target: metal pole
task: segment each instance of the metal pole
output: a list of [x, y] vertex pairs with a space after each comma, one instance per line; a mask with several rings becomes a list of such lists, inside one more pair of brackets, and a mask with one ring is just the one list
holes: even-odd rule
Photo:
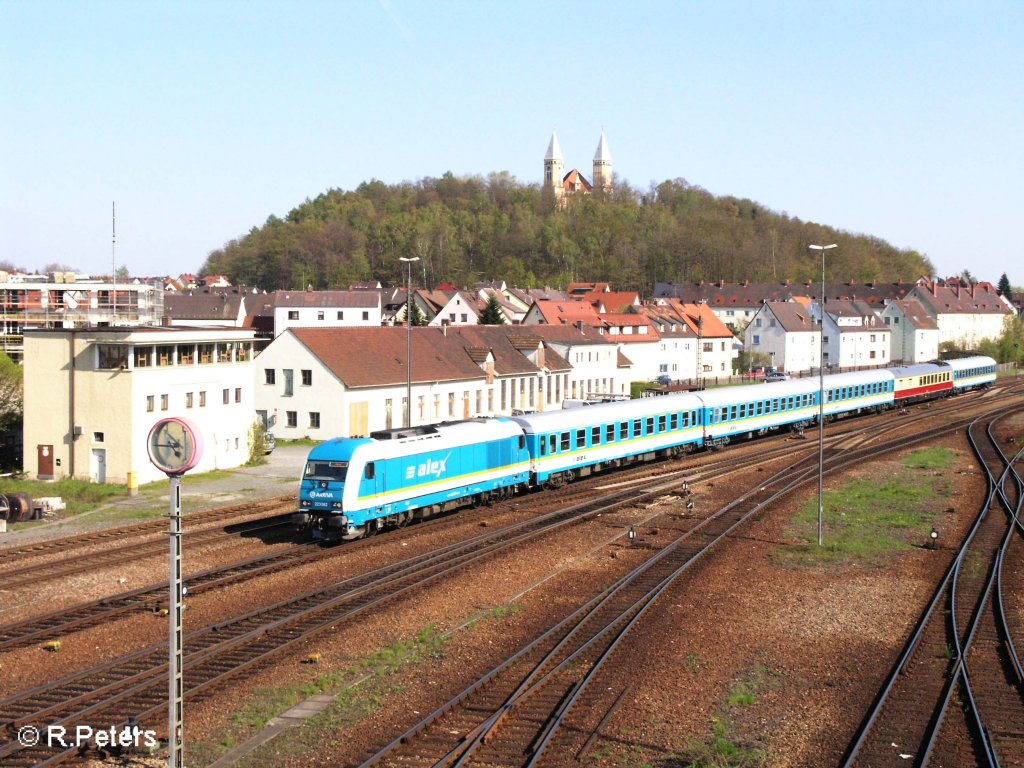
[[407, 279], [407, 298], [406, 313], [407, 335], [407, 390], [405, 420], [405, 427], [411, 427], [412, 360], [412, 324], [411, 311], [413, 300], [411, 289], [411, 273], [412, 263], [420, 261], [420, 257], [399, 257], [400, 262], [406, 263], [408, 268]]
[[824, 365], [824, 329], [825, 299], [825, 250], [821, 249], [822, 272], [819, 329], [819, 464], [818, 491], [818, 546], [823, 546], [823, 471], [824, 419], [823, 375]]
[[824, 440], [824, 349], [825, 279], [825, 251], [838, 247], [835, 243], [827, 245], [809, 245], [809, 249], [821, 251], [821, 289], [819, 302], [819, 443], [818, 511], [818, 543], [819, 547], [823, 545], [823, 527], [824, 505], [823, 500]]
[[169, 768], [183, 768], [183, 664], [182, 631], [183, 592], [182, 569], [181, 475], [170, 475], [170, 505], [169, 509], [170, 537], [170, 586], [169, 675], [169, 716], [168, 729]]
[[411, 405], [412, 377], [411, 373], [412, 367], [412, 327], [411, 308], [412, 304], [411, 285], [411, 268], [412, 266], [411, 261], [407, 264], [407, 306], [406, 310], [407, 330], [407, 390], [405, 424], [406, 427], [411, 427]]

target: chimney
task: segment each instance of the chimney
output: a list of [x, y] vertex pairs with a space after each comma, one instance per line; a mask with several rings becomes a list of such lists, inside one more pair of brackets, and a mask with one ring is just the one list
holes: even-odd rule
[[937, 297], [938, 290], [938, 285], [937, 281], [933, 281], [931, 286], [932, 288], [932, 292], [934, 297]]

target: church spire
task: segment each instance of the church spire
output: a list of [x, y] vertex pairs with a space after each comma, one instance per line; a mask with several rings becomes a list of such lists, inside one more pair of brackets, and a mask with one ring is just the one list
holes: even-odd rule
[[609, 147], [603, 130], [602, 130], [598, 146], [593, 159], [593, 184], [594, 188], [607, 192], [611, 191], [612, 185], [612, 168], [613, 162]]
[[544, 184], [545, 188], [551, 188], [558, 194], [561, 190], [561, 184], [564, 168], [564, 158], [556, 134], [553, 130], [551, 139], [546, 153], [544, 159]]

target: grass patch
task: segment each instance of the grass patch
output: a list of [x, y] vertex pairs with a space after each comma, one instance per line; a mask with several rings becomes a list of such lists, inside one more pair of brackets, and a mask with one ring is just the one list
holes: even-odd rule
[[239, 761], [237, 765], [253, 768], [279, 765], [285, 758], [340, 744], [335, 733], [340, 729], [358, 722], [373, 714], [389, 694], [400, 692], [403, 687], [395, 678], [400, 672], [442, 656], [448, 638], [431, 625], [422, 629], [413, 637], [379, 650], [344, 668], [323, 673], [303, 683], [256, 690], [256, 700], [234, 715], [212, 740], [190, 744], [187, 763], [193, 765], [207, 765], [252, 735], [273, 718], [315, 694], [333, 694], [335, 698], [328, 708], [302, 725], [288, 730], [287, 738], [278, 738]]
[[883, 566], [897, 553], [926, 542], [951, 483], [943, 474], [956, 463], [956, 452], [942, 448], [929, 448], [916, 451], [894, 466], [898, 468], [894, 475], [855, 480], [824, 494], [824, 543], [820, 548], [817, 544], [818, 503], [816, 498], [803, 505], [790, 522], [787, 534], [801, 543], [776, 549], [772, 554], [774, 561], [781, 565], [798, 567], [821, 564]]
[[744, 737], [734, 724], [735, 716], [742, 710], [753, 706], [756, 702], [759, 691], [771, 685], [776, 673], [765, 667], [757, 667], [732, 684], [724, 700], [711, 720], [711, 736], [706, 741], [692, 741], [678, 763], [685, 768], [757, 768], [764, 765], [767, 759], [764, 750], [751, 744], [752, 740]]
[[[104, 483], [95, 483], [80, 479], [65, 478], [52, 482], [46, 482], [28, 479], [0, 478], [0, 493], [9, 494], [23, 492], [29, 494], [33, 499], [45, 497], [62, 497], [66, 509], [55, 512], [56, 518], [67, 518], [96, 508], [111, 501], [127, 496], [127, 486]], [[16, 530], [33, 525], [27, 522], [13, 525], [11, 530]]]

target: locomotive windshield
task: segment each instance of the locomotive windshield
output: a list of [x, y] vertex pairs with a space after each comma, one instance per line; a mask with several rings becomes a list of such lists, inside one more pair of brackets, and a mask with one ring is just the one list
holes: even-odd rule
[[306, 479], [336, 481], [344, 481], [349, 463], [342, 461], [308, 461], [305, 468], [304, 476]]

